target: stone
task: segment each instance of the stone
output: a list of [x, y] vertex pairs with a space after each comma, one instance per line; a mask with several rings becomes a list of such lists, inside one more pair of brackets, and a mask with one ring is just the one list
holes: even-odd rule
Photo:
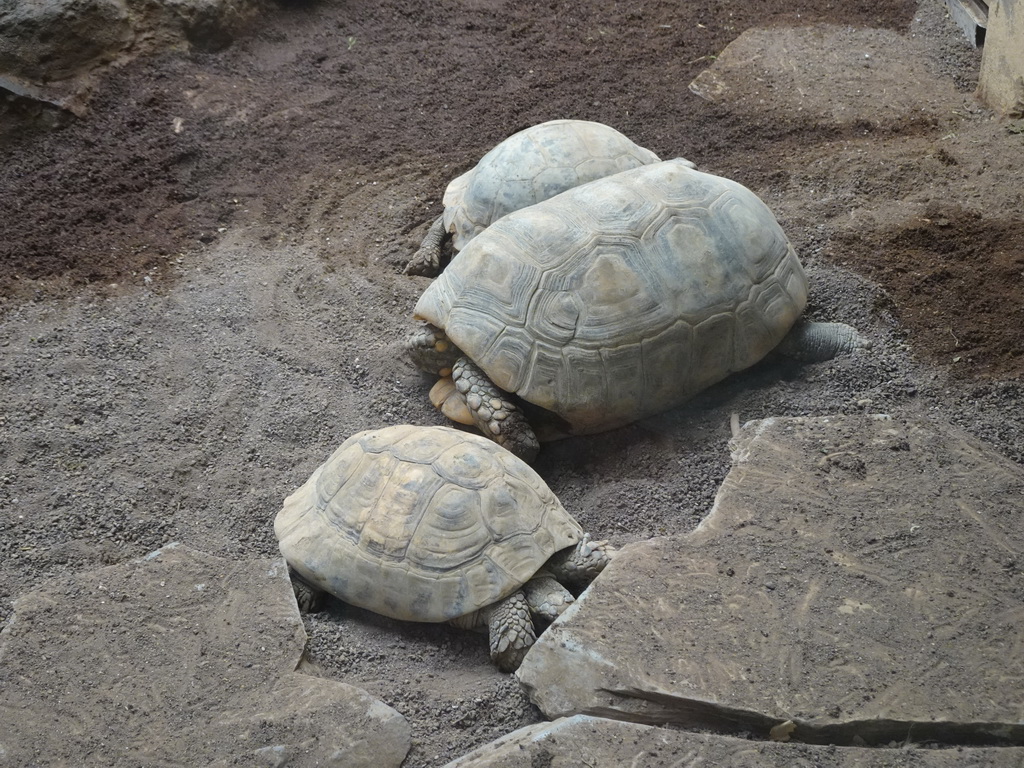
[[739, 112], [757, 116], [759, 121], [789, 122], [847, 126], [861, 122], [883, 125], [945, 117], [952, 108], [963, 104], [952, 83], [929, 70], [927, 55], [907, 56], [906, 49], [919, 43], [889, 30], [818, 24], [794, 28], [748, 29], [724, 49], [711, 66], [690, 83], [690, 91], [709, 101], [725, 104]]
[[403, 716], [357, 687], [298, 671], [306, 640], [283, 559], [227, 560], [171, 544], [142, 559], [54, 580], [15, 600], [13, 617], [0, 636], [0, 765], [37, 765], [48, 755], [78, 752], [82, 764], [114, 766], [179, 765], [399, 766], [410, 749], [410, 729]]
[[105, 58], [110, 59], [131, 43], [133, 35], [127, 0], [39, 0], [32, 2], [5, 3], [0, 13], [0, 72], [41, 83], [73, 77]]
[[237, 33], [247, 28], [267, 4], [267, 0], [174, 0], [170, 2], [151, 2], [147, 0], [33, 0], [29, 2], [0, 2], [0, 107], [6, 99], [27, 100], [58, 107], [80, 116], [86, 113], [88, 100], [95, 85], [95, 75], [112, 63], [122, 64], [142, 54], [173, 48], [191, 48], [199, 50], [217, 50], [228, 45]]
[[686, 732], [581, 715], [523, 727], [448, 764], [444, 768], [579, 768], [583, 766], [642, 766], [646, 768], [676, 768], [680, 766], [727, 766], [731, 768], [791, 768], [795, 766], [814, 766], [818, 768], [893, 768], [897, 766], [925, 768], [1017, 768], [1024, 759], [1024, 748], [917, 749], [914, 744], [900, 743], [897, 749], [843, 748], [757, 741], [713, 734]]
[[732, 444], [733, 465], [706, 520], [691, 534], [628, 545], [574, 605], [540, 637], [517, 674], [533, 701], [549, 718], [585, 713], [652, 723], [747, 733], [761, 739], [789, 720], [795, 724], [794, 741], [871, 745], [906, 738], [944, 743], [1024, 743], [1024, 700], [1018, 695], [1024, 668], [1020, 629], [1024, 624], [1024, 470], [951, 425], [853, 416], [769, 419], [746, 424]]

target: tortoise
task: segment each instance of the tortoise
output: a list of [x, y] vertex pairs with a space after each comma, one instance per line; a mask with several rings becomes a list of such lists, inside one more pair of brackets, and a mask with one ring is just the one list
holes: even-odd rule
[[802, 360], [824, 360], [869, 344], [848, 324], [798, 322], [807, 302], [807, 279], [797, 256], [771, 211], [755, 194], [737, 182], [693, 169], [686, 160], [676, 159], [645, 165], [585, 184], [503, 217], [474, 238], [426, 289], [415, 306], [415, 317], [425, 323], [408, 338], [408, 351], [420, 368], [442, 377], [430, 394], [434, 404], [455, 421], [470, 424], [529, 462], [536, 455], [541, 440], [605, 431], [671, 408], [732, 373], [750, 367], [774, 349]]
[[531, 612], [551, 622], [575, 599], [563, 584], [579, 588], [590, 582], [609, 562], [614, 550], [604, 541], [593, 542], [531, 467], [491, 440], [449, 427], [400, 425], [353, 434], [284, 503], [275, 520], [275, 532], [292, 577], [298, 603], [303, 610], [312, 610], [323, 591], [349, 603], [399, 620], [452, 623], [465, 629], [489, 628], [491, 656], [502, 671], [514, 671], [536, 638]]
[[440, 272], [443, 245], [450, 239], [454, 250], [460, 250], [494, 221], [511, 212], [541, 201], [583, 183], [659, 160], [655, 153], [636, 144], [620, 132], [604, 124], [589, 121], [561, 119], [545, 122], [520, 131], [501, 142], [481, 158], [477, 165], [451, 182], [443, 196], [444, 211], [433, 223], [419, 248], [405, 268], [406, 274], [434, 276]]

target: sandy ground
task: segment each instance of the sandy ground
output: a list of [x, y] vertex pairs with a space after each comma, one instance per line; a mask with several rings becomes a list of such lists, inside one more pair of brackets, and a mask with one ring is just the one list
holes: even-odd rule
[[[397, 422], [443, 423], [425, 398], [429, 383], [399, 354], [423, 280], [400, 273], [439, 208], [444, 185], [510, 132], [550, 118], [575, 117], [607, 122], [664, 157], [681, 155], [749, 186], [772, 206], [807, 266], [812, 282], [811, 316], [853, 322], [875, 342], [873, 352], [810, 367], [770, 360], [667, 414], [609, 434], [549, 444], [536, 467], [585, 528], [618, 544], [691, 529], [705, 515], [728, 468], [729, 418], [873, 411], [922, 415], [958, 423], [1015, 461], [1024, 461], [1024, 417], [1020, 416], [1024, 241], [1020, 191], [1022, 138], [973, 99], [979, 61], [935, 0], [886, 3], [778, 2], [617, 5], [587, 1], [559, 11], [548, 4], [380, 2], [286, 3], [255, 35], [215, 54], [167, 54], [112, 72], [87, 118], [50, 133], [25, 130], [4, 136], [0, 164], [0, 360], [2, 447], [0, 462], [0, 620], [9, 618], [12, 599], [49, 576], [133, 558], [174, 540], [223, 557], [267, 556], [277, 551], [271, 525], [281, 501], [350, 433]], [[539, 716], [511, 678], [494, 670], [481, 637], [442, 626], [407, 625], [337, 604], [307, 620], [311, 654], [325, 673], [364, 687], [410, 718], [415, 742], [407, 766], [436, 766]], [[930, 98], [936, 83], [905, 76], [922, 60], [955, 96], [940, 113], [912, 119], [867, 115], [840, 123], [785, 109], [758, 114], [700, 100], [686, 88], [745, 29], [822, 23], [899, 33], [916, 44], [885, 49], [887, 73], [906, 87], [900, 98]], [[823, 88], [817, 106], [845, 97]]]

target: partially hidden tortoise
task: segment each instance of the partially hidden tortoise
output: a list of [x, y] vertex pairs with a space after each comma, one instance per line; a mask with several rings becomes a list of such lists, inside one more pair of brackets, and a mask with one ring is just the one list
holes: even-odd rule
[[442, 377], [431, 393], [431, 400], [453, 420], [475, 426], [529, 462], [539, 449], [535, 425], [547, 439], [608, 430], [673, 407], [734, 372], [746, 369], [774, 350], [805, 360], [822, 360], [869, 344], [848, 324], [797, 322], [806, 305], [808, 284], [802, 266], [773, 214], [757, 196], [739, 183], [693, 169], [688, 161], [678, 159], [648, 164], [585, 184], [499, 219], [468, 243], [417, 300], [414, 316], [425, 323], [408, 340], [409, 353], [421, 368]]
[[432, 224], [419, 249], [406, 266], [406, 274], [434, 276], [440, 272], [443, 245], [450, 239], [454, 250], [459, 251], [489, 225], [508, 213], [529, 206], [584, 183], [659, 160], [655, 153], [636, 144], [625, 135], [609, 126], [592, 121], [561, 119], [538, 124], [513, 134], [484, 155], [474, 167], [450, 182], [443, 196], [444, 211]]
[[614, 550], [604, 542], [593, 542], [531, 467], [489, 439], [448, 427], [400, 425], [351, 435], [285, 502], [275, 521], [275, 532], [292, 576], [300, 608], [312, 608], [320, 592], [330, 593], [344, 601], [396, 619], [424, 622], [450, 622], [464, 628], [488, 627], [491, 657], [504, 672], [514, 670], [536, 638], [531, 612], [550, 622], [575, 599], [562, 584], [582, 588], [606, 566]]

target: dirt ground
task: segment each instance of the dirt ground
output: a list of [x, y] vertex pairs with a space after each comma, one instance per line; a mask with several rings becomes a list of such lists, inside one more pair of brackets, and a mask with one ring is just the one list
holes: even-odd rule
[[[11, 599], [48, 576], [132, 558], [175, 540], [224, 557], [274, 554], [272, 520], [281, 502], [349, 433], [400, 421], [442, 423], [425, 399], [428, 383], [397, 353], [423, 280], [400, 273], [436, 213], [445, 184], [510, 133], [543, 120], [570, 117], [606, 122], [666, 158], [680, 155], [750, 186], [773, 207], [809, 270], [814, 318], [852, 321], [873, 340], [872, 353], [809, 367], [768, 361], [671, 413], [607, 435], [550, 444], [537, 468], [587, 529], [618, 544], [691, 529], [705, 514], [728, 467], [729, 418], [861, 411], [914, 412], [959, 423], [1017, 462], [1024, 461], [1024, 418], [1020, 411], [1024, 309], [1024, 140], [1011, 120], [996, 118], [973, 98], [980, 59], [934, 0], [836, 3], [827, 0], [610, 3], [361, 1], [284, 3], [250, 36], [217, 53], [172, 53], [135, 62], [109, 74], [86, 117], [52, 131], [23, 128], [0, 137], [0, 424], [0, 620], [9, 618]], [[893, 30], [921, 44], [931, 70], [954, 85], [960, 99], [947, 113], [922, 119], [821, 122], [800, 114], [750, 115], [696, 98], [686, 87], [744, 29], [822, 23]], [[513, 678], [493, 670], [480, 637], [444, 627], [405, 625], [337, 604], [307, 620], [311, 654], [325, 673], [366, 688], [410, 718], [415, 742], [406, 766], [436, 766], [538, 717]], [[900, 49], [886, 63], [899, 74]]]

